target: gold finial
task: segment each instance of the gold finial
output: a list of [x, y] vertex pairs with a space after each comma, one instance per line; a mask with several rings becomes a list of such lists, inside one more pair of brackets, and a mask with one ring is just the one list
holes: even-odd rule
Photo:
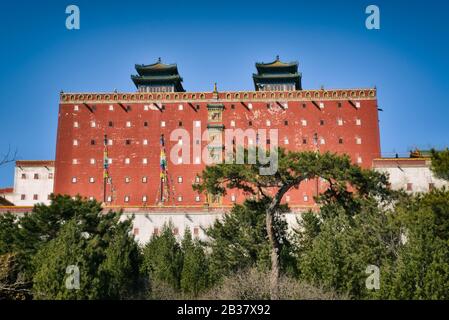
[[158, 58], [158, 63], [161, 63], [161, 57]]
[[279, 61], [279, 55], [276, 55], [276, 61]]
[[217, 93], [218, 92], [217, 88], [217, 84], [215, 81], [214, 85], [214, 89], [213, 92]]

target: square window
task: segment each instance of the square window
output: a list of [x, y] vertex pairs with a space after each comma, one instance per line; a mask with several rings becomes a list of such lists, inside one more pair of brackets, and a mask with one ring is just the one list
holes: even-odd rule
[[145, 126], [143, 127], [148, 127], [148, 122], [146, 121], [144, 121], [143, 125]]
[[129, 196], [125, 196], [124, 198], [124, 202], [127, 202], [125, 203], [129, 202], [130, 198]]
[[320, 102], [319, 104], [319, 108], [322, 109], [324, 109], [324, 103]]
[[37, 180], [39, 179], [39, 174], [37, 173], [34, 174], [34, 179]]
[[200, 126], [201, 128], [201, 121], [195, 121], [195, 127], [199, 128]]
[[142, 183], [147, 183], [147, 177], [145, 176], [143, 177], [142, 178]]
[[323, 145], [325, 144], [325, 139], [324, 138], [320, 138], [320, 144]]
[[91, 126], [92, 128], [96, 127], [96, 122], [95, 121], [91, 121]]
[[77, 182], [77, 178], [76, 177], [72, 177], [72, 183], [76, 183]]
[[114, 110], [114, 106], [112, 105], [113, 104], [109, 105], [109, 111], [113, 111]]
[[308, 202], [308, 197], [309, 196], [305, 195], [303, 197], [304, 202]]
[[236, 200], [236, 198], [234, 194], [232, 195], [231, 196], [231, 202], [235, 202]]
[[165, 121], [161, 121], [161, 127], [165, 127], [166, 126], [166, 122]]
[[107, 202], [112, 202], [112, 196], [107, 196]]
[[252, 126], [253, 122], [252, 124], [252, 121], [249, 121], [248, 124], [250, 126]]
[[78, 146], [78, 140], [74, 139], [76, 140], [73, 140], [73, 144], [74, 146]]
[[131, 144], [131, 140], [130, 139], [126, 139], [125, 142], [126, 145], [130, 145]]
[[179, 121], [178, 124], [179, 127], [182, 127], [183, 126], [183, 122], [181, 121]]
[[25, 194], [21, 194], [21, 200], [25, 200], [26, 199], [26, 195]]
[[337, 122], [338, 126], [343, 126], [343, 120], [342, 119], [338, 119]]
[[284, 120], [284, 125], [287, 126], [288, 126], [288, 120]]
[[95, 164], [96, 162], [97, 161], [93, 158], [90, 159], [90, 164]]
[[72, 164], [78, 164], [78, 159], [72, 159]]
[[79, 106], [78, 105], [74, 105], [74, 111], [79, 111]]
[[144, 202], [147, 202], [147, 197], [145, 194], [142, 198], [143, 203]]
[[146, 139], [143, 140], [143, 145], [148, 145], [148, 140]]
[[130, 179], [131, 181], [130, 177], [125, 177], [125, 183], [130, 183]]
[[361, 143], [362, 145], [362, 139], [360, 137], [356, 137], [356, 144], [360, 145]]
[[325, 123], [324, 120], [320, 120], [320, 124], [322, 127]]
[[178, 196], [177, 199], [178, 202], [182, 202], [183, 198], [182, 196]]
[[360, 102], [356, 102], [355, 105], [358, 110], [361, 106]]
[[108, 124], [109, 127], [113, 127], [113, 122], [111, 121], [109, 121]]
[[361, 125], [361, 119], [357, 118], [356, 121], [356, 125], [359, 126]]
[[126, 127], [131, 127], [131, 122], [129, 121], [126, 122]]
[[95, 145], [95, 140], [93, 139], [91, 139], [90, 143], [91, 145]]
[[200, 183], [200, 177], [199, 176], [195, 176], [195, 183]]
[[90, 183], [94, 183], [95, 182], [95, 178], [94, 177], [90, 177], [89, 180]]
[[357, 163], [360, 164], [362, 163], [362, 157], [358, 156], [357, 159]]
[[21, 179], [26, 179], [26, 174], [24, 173], [21, 174]]
[[38, 194], [34, 194], [33, 196], [33, 200], [38, 200]]
[[248, 105], [248, 109], [251, 110], [252, 110], [253, 106], [252, 107], [252, 103], [249, 103]]
[[108, 158], [108, 164], [112, 164], [112, 158]]
[[307, 120], [303, 119], [301, 121], [302, 126], [307, 126]]
[[108, 145], [111, 146], [113, 145], [113, 140], [111, 139], [108, 140]]
[[266, 126], [271, 126], [271, 121], [269, 120], [266, 121]]
[[148, 163], [148, 159], [147, 158], [143, 158], [142, 161], [142, 163], [146, 165]]
[[231, 120], [230, 125], [231, 127], [235, 127], [235, 121], [233, 120]]
[[178, 183], [182, 183], [183, 182], [183, 178], [184, 177], [180, 176], [178, 178]]
[[53, 173], [49, 173], [48, 175], [48, 179], [53, 179]]
[[288, 145], [289, 143], [289, 142], [288, 138], [285, 138], [284, 140], [284, 144]]
[[75, 128], [78, 128], [79, 126], [79, 124], [76, 120], [73, 124]]
[[286, 197], [286, 202], [290, 202], [290, 197], [288, 194]]
[[343, 144], [343, 138], [339, 138], [339, 144]]
[[196, 202], [200, 202], [200, 196], [196, 195], [198, 196], [195, 196], [195, 200]]
[[306, 104], [304, 102], [302, 105], [303, 110], [304, 109], [306, 108]]
[[148, 111], [149, 110], [149, 106], [148, 105], [144, 105], [144, 111]]
[[342, 103], [340, 101], [337, 105], [338, 108], [341, 108], [342, 107]]
[[125, 164], [129, 164], [130, 163], [130, 159], [129, 158], [125, 158]]
[[178, 110], [181, 111], [183, 110], [183, 105], [181, 104], [178, 105]]
[[413, 191], [413, 184], [411, 183], [407, 183], [407, 191]]

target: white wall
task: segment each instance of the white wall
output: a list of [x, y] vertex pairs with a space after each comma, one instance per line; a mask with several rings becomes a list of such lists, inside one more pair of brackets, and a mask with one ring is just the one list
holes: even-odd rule
[[[53, 192], [54, 178], [54, 167], [32, 166], [28, 167], [22, 166], [15, 168], [14, 189], [14, 193], [12, 202], [17, 206], [32, 206], [37, 203], [51, 204], [47, 197]], [[34, 174], [39, 174], [39, 179], [34, 179]], [[34, 194], [37, 194], [38, 198], [37, 200], [33, 200]], [[21, 200], [21, 195], [25, 194], [25, 200]], [[22, 174], [26, 174], [26, 179], [22, 179]], [[49, 178], [49, 173], [53, 174], [53, 178]]]
[[[174, 227], [178, 229], [178, 239], [182, 238], [186, 229], [189, 228], [193, 237], [194, 235], [194, 228], [199, 228], [198, 238], [202, 240], [206, 240], [206, 236], [202, 228], [208, 227], [223, 216], [224, 212], [210, 213], [199, 212], [193, 213], [148, 213], [137, 212], [133, 213], [124, 213], [122, 216], [122, 220], [128, 218], [134, 214], [133, 231], [134, 233], [138, 228], [138, 234], [135, 235], [136, 240], [141, 244], [147, 243], [151, 238], [156, 227], [161, 231], [165, 223], [172, 222]], [[300, 216], [300, 214], [290, 213], [285, 215], [285, 218], [289, 225], [289, 227], [296, 227], [296, 218]]]
[[429, 166], [411, 167], [402, 166], [399, 168], [398, 166], [392, 167], [385, 167], [375, 168], [377, 171], [389, 174], [389, 180], [391, 184], [391, 188], [394, 190], [404, 189], [405, 191], [407, 188], [407, 184], [412, 183], [412, 192], [429, 192], [429, 184], [433, 183], [435, 188], [440, 188], [444, 186], [449, 186], [449, 183], [443, 180], [436, 178], [431, 170]]

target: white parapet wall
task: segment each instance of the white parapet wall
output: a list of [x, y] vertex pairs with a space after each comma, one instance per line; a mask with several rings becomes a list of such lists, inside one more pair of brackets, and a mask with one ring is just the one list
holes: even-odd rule
[[[143, 245], [149, 241], [153, 235], [161, 232], [165, 224], [172, 223], [172, 229], [177, 238], [181, 239], [187, 229], [189, 229], [193, 237], [203, 240], [208, 239], [203, 229], [210, 227], [217, 219], [221, 219], [226, 212], [224, 211], [220, 211], [218, 212], [205, 213], [203, 212], [176, 213], [162, 212], [155, 212], [147, 213], [143, 212], [123, 213], [122, 220], [130, 218], [134, 215], [133, 228], [133, 233], [137, 241]], [[297, 218], [301, 218], [299, 213], [289, 213], [284, 215], [290, 229], [297, 227]]]

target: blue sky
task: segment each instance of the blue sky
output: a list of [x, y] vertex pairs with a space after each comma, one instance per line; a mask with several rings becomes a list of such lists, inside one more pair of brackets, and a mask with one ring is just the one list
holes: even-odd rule
[[[220, 90], [253, 90], [252, 76], [255, 61], [272, 61], [278, 53], [283, 61], [299, 60], [304, 89], [327, 88], [353, 88], [377, 86], [379, 105], [384, 111], [380, 113], [380, 123], [382, 152], [388, 156], [396, 152], [406, 152], [412, 148], [447, 147], [449, 143], [449, 103], [446, 95], [449, 91], [449, 2], [441, 0], [415, 1], [246, 1], [146, 1], [140, 0], [116, 1], [1, 1], [0, 10], [0, 155], [10, 147], [17, 150], [19, 159], [54, 159], [59, 91], [135, 91], [130, 77], [136, 63], [153, 63], [159, 56], [167, 63], [176, 62], [184, 81], [184, 87], [190, 91], [210, 91], [216, 81]], [[81, 12], [81, 30], [70, 30], [65, 29], [65, 7], [70, 4], [78, 5]], [[365, 8], [371, 4], [379, 5], [381, 15], [381, 30], [367, 30], [365, 26]], [[13, 184], [13, 164], [0, 167], [0, 187]]]

